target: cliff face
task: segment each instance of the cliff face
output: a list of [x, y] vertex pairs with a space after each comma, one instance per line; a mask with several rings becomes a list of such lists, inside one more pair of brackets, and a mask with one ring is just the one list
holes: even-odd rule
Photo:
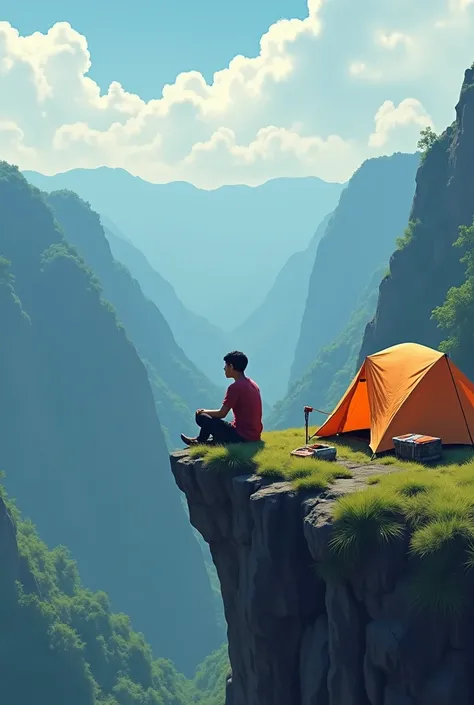
[[[368, 285], [375, 271], [388, 262], [397, 238], [403, 233], [412, 201], [415, 187], [415, 176], [419, 161], [419, 155], [398, 153], [391, 156], [368, 160], [354, 173], [341, 197], [319, 245], [310, 279], [307, 299], [290, 378], [290, 384], [300, 378], [314, 361], [321, 349], [334, 341], [347, 325], [358, 299]], [[309, 403], [319, 404], [317, 400]]]
[[433, 309], [443, 303], [449, 288], [461, 284], [464, 277], [464, 268], [459, 261], [461, 253], [452, 246], [458, 235], [459, 226], [472, 224], [474, 212], [474, 182], [472, 178], [472, 166], [474, 158], [474, 69], [466, 70], [460, 98], [456, 108], [456, 120], [440, 137], [427, 153], [416, 177], [416, 190], [409, 221], [418, 222], [410, 239], [403, 248], [395, 251], [390, 259], [390, 276], [384, 279], [380, 285], [378, 305], [375, 317], [367, 327], [359, 358], [359, 362], [368, 355], [391, 345], [403, 342], [416, 342], [436, 348], [446, 335], [431, 317]]
[[75, 251], [65, 241], [39, 191], [30, 186], [15, 168], [0, 162], [0, 256], [11, 262], [0, 277], [0, 312], [2, 343], [0, 347], [0, 469], [6, 473], [5, 486], [26, 517], [33, 519], [47, 545], [66, 544], [77, 561], [86, 587], [108, 591], [114, 608], [130, 614], [135, 628], [144, 632], [158, 654], [172, 658], [187, 674], [222, 641], [216, 625], [211, 592], [198, 546], [190, 530], [168, 468], [168, 455], [144, 366], [110, 305], [101, 299], [101, 291]]
[[316, 567], [325, 559], [332, 526], [331, 512], [335, 498], [363, 487], [370, 475], [380, 473], [380, 466], [359, 466], [356, 478], [338, 481], [323, 494], [297, 494], [288, 483], [270, 483], [259, 476], [244, 476], [226, 469], [210, 471], [183, 452], [171, 456], [172, 471], [189, 504], [191, 521], [209, 544], [220, 577], [228, 627], [229, 649], [232, 673], [228, 681], [226, 705], [454, 705], [469, 705], [474, 694], [471, 672], [474, 655], [471, 612], [460, 621], [433, 619], [433, 615], [414, 610], [406, 587], [407, 555], [404, 541], [384, 550], [377, 561], [361, 564], [355, 578], [339, 581], [321, 577]]

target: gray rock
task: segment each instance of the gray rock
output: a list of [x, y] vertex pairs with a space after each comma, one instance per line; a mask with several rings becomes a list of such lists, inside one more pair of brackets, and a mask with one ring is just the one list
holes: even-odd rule
[[468, 665], [464, 654], [457, 652], [450, 652], [446, 656], [442, 665], [438, 668], [434, 674], [424, 685], [420, 699], [420, 705], [470, 705], [472, 702], [470, 695], [469, 676]]
[[288, 482], [270, 483], [259, 477], [223, 471], [208, 471], [200, 461], [191, 461], [187, 454], [172, 457], [173, 472], [179, 487], [186, 493], [192, 522], [208, 543], [220, 580], [228, 631], [229, 654], [232, 670], [226, 684], [226, 705], [467, 705], [472, 702], [468, 665], [474, 658], [472, 615], [457, 622], [440, 620], [411, 608], [409, 562], [399, 546], [389, 546], [376, 564], [368, 562], [360, 566], [348, 582], [321, 579], [316, 567], [326, 557], [332, 530], [332, 509], [338, 496], [361, 488], [365, 471], [352, 481], [340, 480], [325, 494], [298, 494]]
[[323, 614], [314, 623], [309, 625], [304, 632], [301, 645], [300, 660], [301, 705], [329, 705], [329, 696], [327, 686], [327, 678], [329, 666], [328, 635], [327, 615]]
[[326, 594], [326, 602], [329, 630], [329, 654], [330, 664], [328, 677], [329, 705], [368, 705], [368, 699], [365, 689], [363, 664], [364, 658], [365, 628], [364, 615], [345, 584], [328, 583]]

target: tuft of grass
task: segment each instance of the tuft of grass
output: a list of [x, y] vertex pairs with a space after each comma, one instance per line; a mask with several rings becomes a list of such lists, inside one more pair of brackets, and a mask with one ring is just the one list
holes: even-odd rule
[[189, 452], [192, 458], [202, 458], [205, 466], [212, 470], [240, 469], [244, 472], [253, 472], [255, 469], [255, 456], [264, 445], [260, 443], [250, 444], [231, 444], [227, 446], [211, 446], [205, 445], [192, 447]]
[[360, 560], [370, 546], [386, 544], [401, 537], [404, 531], [402, 520], [403, 514], [403, 503], [390, 493], [382, 491], [378, 488], [369, 488], [344, 497], [337, 502], [334, 513], [335, 525], [334, 534], [330, 543], [331, 548], [334, 552], [346, 555], [353, 561]]
[[376, 559], [378, 552], [389, 544], [402, 539], [405, 532], [402, 501], [379, 489], [373, 486], [342, 498], [335, 504], [333, 533], [324, 558], [316, 567], [321, 578], [328, 582], [338, 581], [350, 578], [353, 574], [358, 573], [366, 567], [368, 561]]
[[411, 539], [410, 550], [413, 556], [418, 559], [412, 587], [413, 598], [416, 605], [434, 610], [447, 616], [460, 614], [467, 603], [469, 593], [468, 574], [473, 565], [474, 547], [474, 521], [459, 517], [435, 519], [417, 530]]
[[452, 463], [453, 455], [434, 467], [427, 467], [407, 462], [401, 471], [373, 476], [370, 487], [336, 501], [334, 512], [334, 536], [329, 547], [333, 562], [343, 553], [347, 575], [359, 568], [364, 559], [376, 559], [375, 547], [396, 540], [409, 531], [408, 567], [411, 575], [411, 591], [414, 605], [446, 615], [459, 614], [466, 605], [473, 588], [474, 546], [474, 461], [465, 461], [466, 455], [457, 454], [462, 464]]

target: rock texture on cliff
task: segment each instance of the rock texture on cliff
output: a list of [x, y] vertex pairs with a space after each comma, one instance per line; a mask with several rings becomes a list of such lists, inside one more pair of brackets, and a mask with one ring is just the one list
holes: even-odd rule
[[472, 166], [474, 159], [474, 68], [466, 71], [459, 101], [456, 107], [456, 120], [438, 139], [427, 153], [416, 177], [416, 190], [410, 217], [411, 222], [416, 223], [412, 235], [403, 248], [395, 251], [390, 260], [390, 275], [380, 283], [378, 306], [375, 317], [367, 327], [359, 357], [359, 363], [368, 355], [397, 343], [415, 342], [436, 348], [446, 335], [432, 317], [432, 311], [443, 303], [450, 287], [460, 285], [464, 278], [464, 268], [460, 263], [460, 251], [452, 246], [459, 233], [459, 225], [471, 225], [474, 214], [474, 181], [472, 177]]
[[171, 455], [172, 470], [177, 483], [188, 499], [191, 521], [209, 544], [220, 578], [228, 626], [229, 651], [232, 673], [228, 680], [226, 705], [454, 705], [469, 705], [474, 694], [470, 673], [473, 656], [472, 615], [461, 623], [454, 620], [441, 621], [413, 609], [406, 588], [406, 542], [402, 542], [378, 556], [378, 561], [361, 565], [354, 578], [341, 581], [321, 578], [316, 566], [326, 559], [332, 527], [332, 509], [336, 497], [363, 487], [371, 475], [382, 471], [376, 465], [358, 466], [354, 479], [339, 480], [324, 494], [297, 494], [288, 483], [271, 483], [259, 476], [243, 475], [237, 470], [207, 470], [200, 460], [192, 460], [185, 451]]

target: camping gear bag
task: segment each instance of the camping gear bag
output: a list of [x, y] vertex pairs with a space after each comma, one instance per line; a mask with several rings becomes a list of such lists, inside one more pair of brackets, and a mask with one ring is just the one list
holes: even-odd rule
[[401, 459], [410, 460], [421, 462], [428, 462], [436, 460], [440, 458], [442, 454], [442, 442], [440, 438], [428, 436], [420, 434], [406, 434], [401, 436], [392, 438], [396, 456]]
[[337, 455], [336, 448], [325, 444], [313, 444], [311, 445], [307, 445], [296, 449], [291, 452], [291, 456], [302, 457], [311, 457], [322, 460], [330, 461], [334, 461]]

